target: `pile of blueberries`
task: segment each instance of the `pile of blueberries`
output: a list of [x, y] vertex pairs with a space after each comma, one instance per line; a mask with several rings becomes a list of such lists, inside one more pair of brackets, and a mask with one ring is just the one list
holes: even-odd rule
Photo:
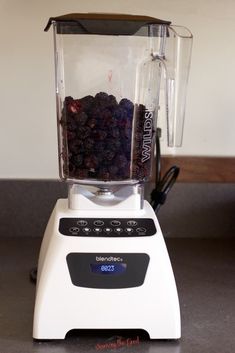
[[[65, 98], [62, 113], [61, 119], [63, 146], [62, 156], [63, 160], [63, 170], [65, 178], [86, 179], [94, 179], [104, 181], [118, 181], [131, 178], [140, 180], [145, 178], [149, 173], [149, 168], [141, 163], [141, 152], [142, 144], [145, 107], [141, 105], [134, 106], [132, 102], [125, 98], [118, 103], [115, 96], [100, 92], [93, 96], [89, 95], [79, 99], [75, 99], [70, 96]], [[131, 153], [131, 147], [133, 128], [135, 128], [133, 150], [132, 171], [130, 171]], [[134, 118], [136, 123], [132, 124]]]

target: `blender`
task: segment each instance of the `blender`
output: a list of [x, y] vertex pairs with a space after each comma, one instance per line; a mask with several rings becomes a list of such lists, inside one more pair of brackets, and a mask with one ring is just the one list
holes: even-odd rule
[[148, 332], [150, 339], [177, 339], [181, 335], [180, 312], [177, 290], [171, 265], [161, 230], [154, 210], [144, 198], [144, 184], [152, 175], [160, 96], [164, 93], [166, 109], [168, 145], [172, 147], [181, 145], [184, 120], [186, 91], [191, 53], [192, 35], [186, 28], [174, 26], [169, 22], [146, 16], [81, 13], [50, 18], [46, 27], [46, 32], [52, 25], [54, 32], [54, 41], [59, 162], [60, 178], [68, 184], [68, 199], [58, 199], [46, 228], [39, 255], [33, 334], [33, 339], [63, 339], [71, 329], [142, 329]]

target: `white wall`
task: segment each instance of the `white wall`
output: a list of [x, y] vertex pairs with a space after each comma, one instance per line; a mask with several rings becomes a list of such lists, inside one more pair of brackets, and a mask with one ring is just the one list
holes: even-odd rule
[[[44, 33], [43, 29], [49, 17], [74, 12], [118, 12], [149, 15], [171, 21], [176, 24], [180, 24], [190, 28], [194, 36], [193, 56], [189, 83], [184, 141], [183, 147], [173, 152], [179, 155], [235, 156], [235, 92], [234, 88], [235, 74], [235, 0], [116, 0], [66, 0], [0, 0], [0, 166], [0, 178], [57, 178], [57, 149], [54, 81], [53, 51], [52, 32]], [[163, 146], [163, 152], [168, 153], [168, 149]]]

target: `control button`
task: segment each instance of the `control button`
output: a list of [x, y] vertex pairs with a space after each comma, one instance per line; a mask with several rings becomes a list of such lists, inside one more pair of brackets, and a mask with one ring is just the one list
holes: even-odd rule
[[116, 227], [117, 226], [121, 225], [121, 222], [117, 220], [113, 220], [109, 223], [111, 223], [111, 225]]
[[114, 231], [117, 233], [121, 233], [123, 230], [124, 229], [117, 227], [119, 228], [115, 228]]
[[102, 232], [102, 228], [97, 228], [99, 227], [95, 228], [94, 227], [94, 232], [97, 233], [98, 233]]
[[127, 232], [129, 234], [133, 232], [133, 228], [125, 228], [125, 232]]
[[95, 222], [94, 220], [94, 225], [97, 226], [103, 226], [104, 224], [105, 223], [101, 220], [96, 220]]
[[107, 227], [108, 228], [104, 228], [104, 231], [107, 233], [111, 233], [112, 231], [112, 229]]
[[135, 230], [139, 233], [144, 233], [145, 234], [147, 230], [145, 229], [147, 228], [140, 227]]
[[136, 226], [137, 224], [138, 223], [134, 220], [129, 220], [128, 222], [127, 220], [127, 225], [130, 226]]
[[85, 227], [88, 223], [88, 222], [84, 220], [80, 220], [76, 223], [80, 226], [81, 226]]
[[91, 229], [87, 227], [86, 227], [81, 230], [85, 233], [87, 233], [91, 232]]
[[80, 229], [77, 227], [73, 227], [69, 228], [69, 231], [73, 234], [77, 234], [78, 233]]

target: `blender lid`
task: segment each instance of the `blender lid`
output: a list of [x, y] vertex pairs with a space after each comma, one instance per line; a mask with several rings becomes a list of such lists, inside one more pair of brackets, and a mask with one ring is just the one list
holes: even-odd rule
[[56, 22], [56, 30], [58, 34], [90, 34], [113, 35], [133, 35], [137, 33], [140, 28], [150, 25], [154, 24], [165, 25], [169, 26], [172, 22], [158, 19], [153, 17], [136, 15], [122, 14], [94, 13], [76, 13], [49, 18], [49, 19], [44, 31], [48, 31], [52, 23]]

